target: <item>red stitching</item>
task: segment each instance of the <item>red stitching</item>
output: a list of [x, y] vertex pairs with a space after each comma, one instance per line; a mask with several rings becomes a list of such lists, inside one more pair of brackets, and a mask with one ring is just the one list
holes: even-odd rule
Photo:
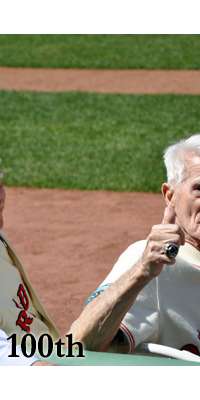
[[129, 342], [130, 350], [129, 348], [129, 353], [133, 353], [135, 348], [135, 341], [133, 336], [129, 329], [122, 323], [120, 325], [120, 329], [124, 332]]

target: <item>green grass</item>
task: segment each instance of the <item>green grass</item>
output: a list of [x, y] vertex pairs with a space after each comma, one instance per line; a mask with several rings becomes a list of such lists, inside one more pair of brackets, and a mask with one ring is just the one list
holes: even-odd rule
[[164, 175], [161, 156], [165, 146], [187, 134], [200, 131], [200, 96], [150, 95], [143, 96], [135, 95], [121, 95], [70, 93], [55, 94], [0, 92], [0, 153], [2, 164], [7, 172], [6, 181], [7, 185], [43, 187], [51, 187], [89, 189], [103, 189], [125, 191], [159, 191]]
[[0, 66], [35, 67], [96, 68], [118, 68], [122, 69], [126, 68], [169, 69], [200, 69], [200, 35], [0, 35]]

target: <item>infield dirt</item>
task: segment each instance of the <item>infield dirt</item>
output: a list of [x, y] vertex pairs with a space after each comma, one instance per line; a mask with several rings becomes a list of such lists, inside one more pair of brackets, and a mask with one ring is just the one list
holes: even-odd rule
[[27, 91], [43, 91], [47, 92], [80, 91], [107, 93], [127, 93], [154, 94], [165, 93], [188, 94], [200, 94], [200, 70], [117, 70], [57, 69], [33, 68], [12, 68], [0, 67], [0, 89], [6, 90]]

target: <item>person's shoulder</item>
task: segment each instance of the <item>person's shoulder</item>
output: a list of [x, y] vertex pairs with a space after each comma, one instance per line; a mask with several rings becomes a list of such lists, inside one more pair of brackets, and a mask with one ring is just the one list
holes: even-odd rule
[[134, 251], [135, 253], [136, 249], [138, 251], [144, 251], [145, 248], [147, 243], [147, 239], [143, 240], [140, 240], [133, 243], [129, 246], [128, 245], [127, 251]]
[[106, 278], [102, 283], [103, 284], [101, 285], [110, 283], [114, 281], [118, 278], [125, 272], [129, 269], [133, 267], [141, 257], [146, 246], [146, 240], [141, 240], [131, 244], [119, 257], [115, 263], [111, 271]]
[[128, 259], [134, 257], [134, 258], [142, 255], [143, 252], [146, 246], [147, 242], [147, 240], [142, 240], [135, 242], [128, 246], [128, 247], [120, 256], [118, 260], [121, 260], [126, 258]]

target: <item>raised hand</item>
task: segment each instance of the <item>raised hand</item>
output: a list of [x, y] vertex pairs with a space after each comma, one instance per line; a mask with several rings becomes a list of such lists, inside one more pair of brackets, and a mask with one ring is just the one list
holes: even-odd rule
[[178, 246], [183, 245], [185, 241], [185, 236], [183, 231], [176, 222], [176, 214], [173, 206], [169, 202], [169, 205], [165, 208], [162, 223], [158, 225], [153, 226], [149, 235], [147, 239], [147, 244], [142, 257], [141, 262], [141, 267], [143, 271], [150, 278], [157, 276], [162, 270], [165, 264], [175, 264], [175, 258], [169, 258], [165, 251], [165, 245], [170, 243], [174, 243]]

